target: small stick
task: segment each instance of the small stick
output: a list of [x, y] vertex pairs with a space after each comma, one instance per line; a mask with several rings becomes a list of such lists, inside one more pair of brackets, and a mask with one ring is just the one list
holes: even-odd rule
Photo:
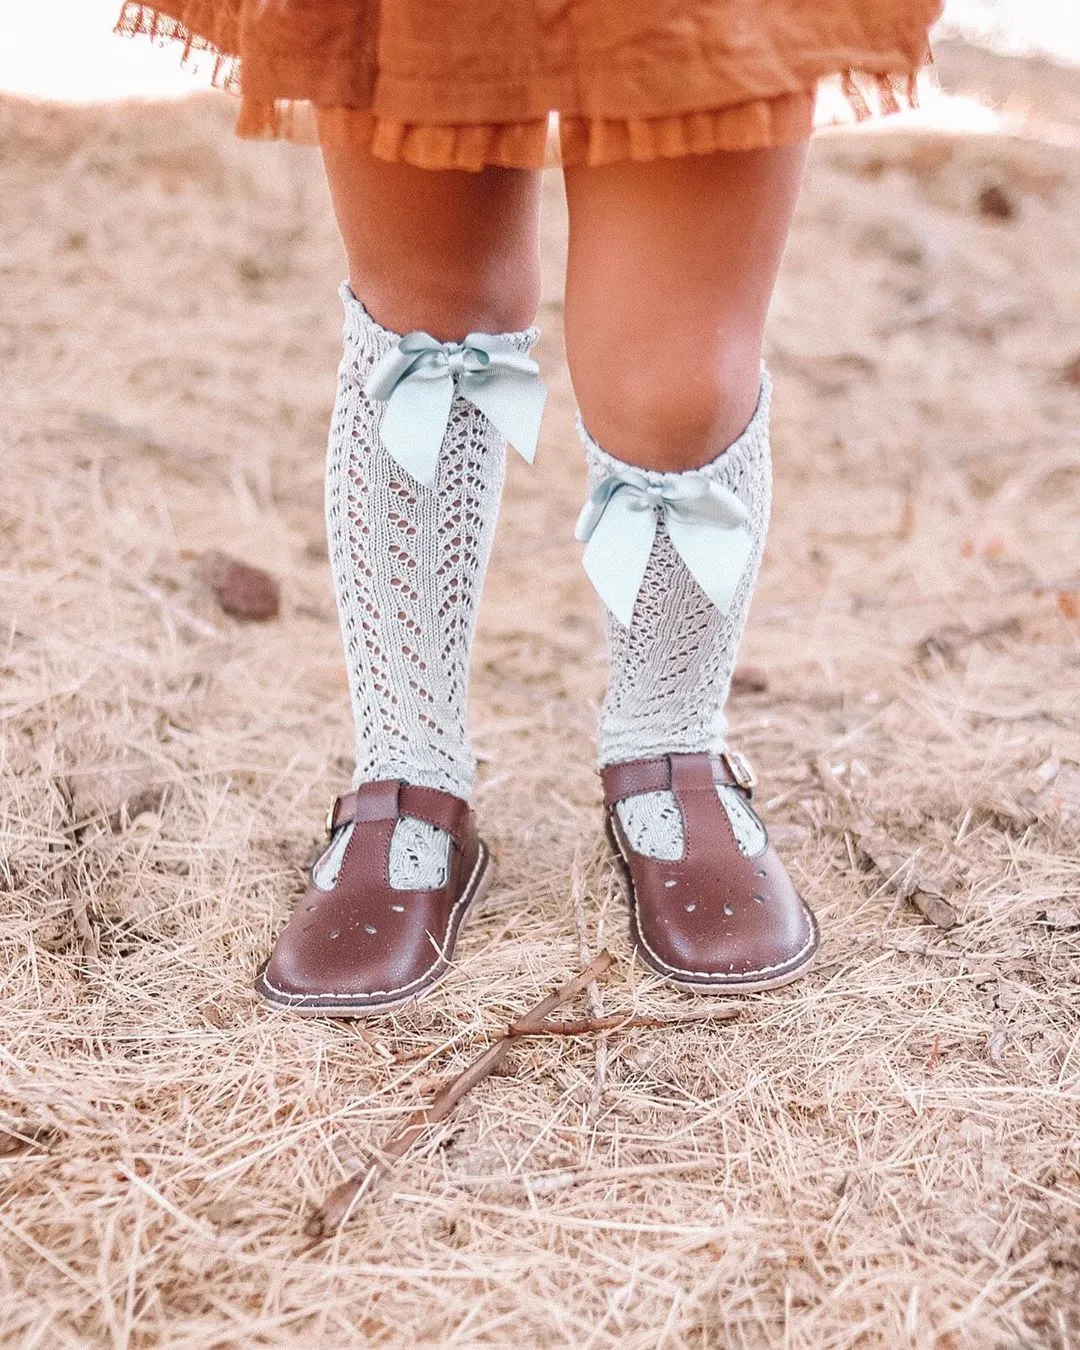
[[723, 1007], [716, 1009], [696, 1010], [672, 1017], [616, 1014], [561, 1022], [546, 1022], [540, 1026], [531, 1026], [520, 1023], [510, 1026], [505, 1033], [507, 1037], [540, 1036], [578, 1036], [617, 1030], [673, 1027], [681, 1024], [711, 1020], [733, 1020], [739, 1016], [739, 1009], [734, 1007]]
[[[316, 1240], [327, 1237], [340, 1227], [357, 1201], [372, 1188], [394, 1161], [404, 1155], [429, 1127], [448, 1116], [462, 1098], [493, 1071], [505, 1059], [514, 1038], [505, 1033], [435, 1096], [430, 1105], [415, 1111], [385, 1143], [380, 1153], [366, 1170], [356, 1173], [331, 1191], [322, 1204], [311, 1216], [305, 1226], [306, 1234]], [[613, 956], [605, 948], [579, 974], [535, 1005], [516, 1025], [520, 1029], [536, 1028], [549, 1014], [566, 1003], [590, 984], [612, 964]], [[517, 1034], [528, 1034], [524, 1029]]]
[[[579, 960], [584, 964], [588, 961], [589, 946], [585, 899], [587, 887], [583, 873], [582, 848], [580, 844], [575, 850], [571, 872], [571, 889], [573, 918], [579, 946]], [[609, 1036], [602, 1030], [595, 1040], [593, 1081], [582, 1122], [584, 1129], [589, 1130], [599, 1113], [607, 1077], [609, 1058]], [[600, 987], [594, 982], [587, 990], [589, 1011], [593, 1019], [602, 1019], [606, 1013]], [[598, 920], [598, 943], [600, 929]]]
[[[545, 1021], [541, 1025], [533, 1026], [518, 1022], [507, 1027], [503, 1035], [511, 1038], [558, 1036], [579, 1036], [614, 1030], [673, 1028], [684, 1024], [715, 1020], [733, 1020], [740, 1015], [740, 1009], [732, 1006], [688, 1010], [669, 1016], [613, 1014], [564, 1022]], [[417, 1050], [399, 1051], [393, 1057], [393, 1063], [403, 1064], [426, 1057], [434, 1053], [428, 1046]], [[488, 1039], [488, 1033], [481, 1033], [469, 1039], [468, 1044], [476, 1044]]]
[[61, 786], [62, 796], [69, 822], [68, 854], [59, 871], [62, 893], [66, 894], [76, 934], [79, 940], [87, 966], [97, 974], [102, 956], [97, 933], [92, 922], [81, 870], [79, 852], [74, 848], [76, 820], [73, 799], [66, 784]]
[[827, 601], [819, 600], [796, 602], [761, 610], [757, 615], [757, 622], [782, 622], [803, 613], [832, 612], [855, 615], [865, 610], [921, 608], [939, 604], [970, 602], [987, 603], [1013, 596], [1030, 594], [1037, 597], [1062, 592], [1072, 593], [1080, 591], [1080, 573], [1058, 579], [1021, 581], [983, 593], [967, 590], [954, 590], [897, 599], [886, 595], [873, 593], [849, 593]]

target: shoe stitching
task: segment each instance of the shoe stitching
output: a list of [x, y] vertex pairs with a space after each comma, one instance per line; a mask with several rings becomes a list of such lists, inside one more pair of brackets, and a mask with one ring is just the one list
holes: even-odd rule
[[471, 901], [471, 893], [477, 878], [477, 871], [489, 856], [486, 845], [482, 845], [482, 852], [459, 899], [452, 908], [448, 917], [447, 945], [438, 949], [439, 954], [430, 966], [418, 976], [405, 984], [385, 990], [378, 990], [363, 994], [347, 993], [332, 991], [316, 994], [292, 994], [278, 988], [263, 972], [262, 981], [267, 987], [291, 1001], [294, 1005], [306, 999], [311, 1000], [347, 999], [354, 1000], [378, 999], [403, 994], [425, 980], [441, 964], [448, 963], [447, 947], [454, 932], [454, 921], [459, 909]]
[[289, 1001], [292, 1006], [298, 1006], [306, 1000], [351, 1000], [355, 1002], [385, 998], [404, 994], [426, 980], [440, 964], [448, 964], [447, 948], [452, 937], [456, 936], [454, 922], [459, 909], [471, 902], [474, 885], [480, 883], [476, 873], [490, 859], [490, 853], [481, 840], [481, 851], [467, 884], [458, 900], [452, 908], [448, 920], [446, 945], [438, 949], [439, 953], [435, 960], [422, 974], [405, 984], [386, 990], [379, 990], [361, 994], [336, 992], [332, 991], [316, 994], [291, 994], [279, 988], [272, 982], [264, 971], [260, 979], [264, 985]]
[[[652, 948], [641, 929], [637, 894], [628, 858], [619, 838], [619, 830], [612, 831], [618, 849], [627, 868], [627, 878], [637, 935], [642, 946], [665, 972], [677, 975], [685, 975], [702, 979], [716, 978], [734, 984], [752, 976], [766, 975], [782, 970], [796, 962], [815, 945], [818, 936], [811, 921], [809, 938], [798, 951], [784, 961], [774, 965], [736, 972], [732, 971], [698, 971], [688, 970], [670, 965]], [[805, 903], [799, 900], [805, 918], [811, 920], [811, 914]]]

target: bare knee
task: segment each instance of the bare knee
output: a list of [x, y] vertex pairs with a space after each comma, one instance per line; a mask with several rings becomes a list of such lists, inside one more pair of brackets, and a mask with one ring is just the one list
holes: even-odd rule
[[673, 472], [696, 468], [712, 460], [737, 439], [753, 416], [759, 392], [759, 356], [755, 345], [721, 347], [715, 352], [680, 352], [659, 342], [647, 351], [605, 350], [601, 358], [570, 363], [583, 422], [590, 434], [605, 450], [625, 462], [655, 470]]
[[355, 258], [350, 251], [350, 285], [376, 320], [396, 333], [425, 330], [440, 341], [458, 341], [470, 332], [502, 333], [521, 330], [533, 322], [540, 300], [539, 266], [530, 257], [488, 258], [465, 267], [441, 260], [435, 263], [398, 252], [388, 257], [361, 252]]
[[477, 173], [428, 170], [377, 160], [365, 146], [329, 140], [323, 150], [331, 196], [348, 259], [351, 288], [378, 321], [397, 333], [423, 329], [442, 341], [458, 341], [470, 331], [507, 332], [530, 325], [539, 303], [538, 219], [540, 184], [539, 172], [489, 168]]

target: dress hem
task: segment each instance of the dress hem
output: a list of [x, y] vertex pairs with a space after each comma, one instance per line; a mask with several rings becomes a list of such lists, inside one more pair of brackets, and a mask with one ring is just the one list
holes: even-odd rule
[[[260, 95], [242, 82], [235, 34], [225, 26], [203, 33], [137, 0], [126, 0], [115, 30], [123, 35], [143, 35], [160, 44], [180, 43], [182, 63], [205, 53], [213, 60], [211, 84], [240, 97], [236, 133], [244, 139], [281, 139], [302, 143], [365, 143], [376, 158], [423, 168], [477, 171], [487, 167], [534, 169], [556, 164], [597, 166], [626, 160], [637, 161], [796, 144], [811, 136], [817, 83], [834, 74], [857, 121], [915, 106], [918, 65], [900, 70], [829, 69], [827, 57], [819, 62], [824, 68], [798, 88], [783, 87], [755, 97], [650, 116], [593, 115], [550, 109], [559, 119], [555, 134], [550, 115], [493, 121], [412, 122], [334, 97], [277, 97]], [[358, 89], [374, 85], [373, 72], [352, 72]]]

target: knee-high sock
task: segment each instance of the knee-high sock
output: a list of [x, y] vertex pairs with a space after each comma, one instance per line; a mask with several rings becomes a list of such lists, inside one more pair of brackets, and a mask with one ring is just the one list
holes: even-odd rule
[[[723, 752], [727, 728], [724, 709], [765, 543], [771, 500], [771, 468], [768, 425], [771, 386], [763, 371], [759, 402], [750, 424], [732, 445], [705, 467], [684, 474], [635, 471], [656, 491], [678, 492], [692, 478], [703, 478], [733, 493], [745, 509], [750, 548], [729, 607], [723, 613], [702, 590], [673, 545], [662, 517], [658, 521], [656, 535], [628, 626], [607, 612], [610, 678], [597, 732], [600, 766], [675, 752]], [[619, 806], [620, 817], [634, 848], [657, 857], [678, 858], [683, 846], [681, 817], [671, 793], [657, 792], [633, 797]], [[736, 833], [751, 848], [761, 827], [736, 790], [720, 787], [720, 793]], [[591, 487], [630, 468], [599, 447], [582, 427]]]
[[[505, 471], [506, 439], [477, 407], [457, 393], [452, 401], [433, 488], [422, 485], [391, 456], [379, 435], [387, 404], [369, 396], [363, 387], [374, 366], [401, 338], [377, 323], [344, 285], [344, 347], [328, 444], [326, 507], [329, 552], [343, 636], [355, 730], [356, 762], [354, 785], [391, 777], [469, 797], [475, 767], [466, 722], [469, 661], [481, 589], [492, 545]], [[441, 885], [446, 872], [448, 837], [428, 824], [406, 818], [397, 827], [391, 852], [391, 883], [402, 889]], [[347, 827], [326, 853], [318, 871], [330, 885], [347, 841]], [[532, 329], [502, 335], [518, 352], [527, 353], [539, 332]]]

